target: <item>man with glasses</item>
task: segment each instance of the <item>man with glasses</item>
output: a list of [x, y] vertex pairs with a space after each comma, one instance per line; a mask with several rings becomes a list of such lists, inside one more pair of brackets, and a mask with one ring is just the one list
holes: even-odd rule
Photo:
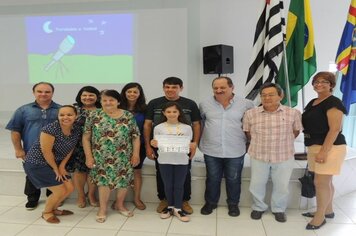
[[250, 145], [248, 151], [251, 161], [251, 174], [250, 191], [253, 197], [253, 203], [252, 207], [251, 218], [257, 220], [261, 218], [263, 213], [267, 210], [268, 206], [264, 201], [266, 190], [266, 185], [270, 175], [273, 185], [271, 203], [271, 209], [276, 221], [281, 222], [286, 222], [286, 217], [285, 212], [287, 205], [289, 189], [289, 180], [293, 169], [294, 159], [294, 140], [302, 129], [301, 118], [301, 114], [298, 110], [279, 104], [283, 97], [283, 91], [278, 84], [266, 83], [260, 89], [260, 94], [262, 105], [246, 112], [243, 119], [243, 129], [250, 140]]
[[[18, 108], [5, 128], [11, 131], [11, 138], [14, 148], [16, 157], [23, 160], [34, 142], [40, 136], [41, 128], [48, 124], [57, 120], [57, 115], [60, 105], [52, 101], [54, 91], [54, 87], [52, 84], [45, 82], [39, 82], [32, 87], [33, 93], [35, 98], [34, 102], [24, 105]], [[26, 180], [24, 192], [28, 201], [25, 206], [27, 210], [32, 210], [37, 207], [41, 192], [30, 181], [26, 175]], [[47, 190], [47, 196], [51, 193]]]

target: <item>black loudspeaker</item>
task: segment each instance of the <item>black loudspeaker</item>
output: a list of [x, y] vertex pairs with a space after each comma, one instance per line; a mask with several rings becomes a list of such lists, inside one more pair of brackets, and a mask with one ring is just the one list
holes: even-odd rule
[[204, 74], [222, 74], [233, 73], [234, 71], [233, 51], [233, 47], [231, 46], [225, 45], [219, 44], [221, 45], [215, 45], [211, 46], [203, 47], [203, 66]]

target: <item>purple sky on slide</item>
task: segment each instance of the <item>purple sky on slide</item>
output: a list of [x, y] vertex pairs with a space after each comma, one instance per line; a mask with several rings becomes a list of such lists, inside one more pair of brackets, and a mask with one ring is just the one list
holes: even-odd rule
[[57, 51], [62, 41], [69, 35], [76, 41], [72, 49], [68, 54], [104, 55], [133, 55], [133, 14], [114, 14], [104, 15], [88, 15], [66, 16], [50, 16], [26, 17], [27, 44], [29, 53], [42, 54], [46, 55]]

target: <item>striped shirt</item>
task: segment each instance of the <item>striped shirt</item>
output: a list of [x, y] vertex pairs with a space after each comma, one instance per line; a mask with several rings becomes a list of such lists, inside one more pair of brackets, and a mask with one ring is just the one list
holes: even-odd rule
[[243, 120], [243, 130], [250, 133], [251, 137], [250, 145], [248, 151], [249, 157], [266, 162], [275, 163], [282, 162], [294, 157], [294, 139], [295, 139], [293, 131], [302, 131], [301, 114], [298, 110], [282, 105], [281, 104], [275, 112], [268, 112], [264, 110], [262, 106], [250, 110], [245, 113]]

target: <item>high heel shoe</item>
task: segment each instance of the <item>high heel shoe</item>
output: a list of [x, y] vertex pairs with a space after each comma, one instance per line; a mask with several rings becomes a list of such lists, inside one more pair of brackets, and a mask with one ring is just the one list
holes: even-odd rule
[[326, 224], [326, 220], [324, 218], [324, 220], [321, 224], [317, 226], [318, 225], [313, 225], [309, 223], [307, 224], [306, 229], [307, 230], [316, 230], [320, 228], [324, 225]]

